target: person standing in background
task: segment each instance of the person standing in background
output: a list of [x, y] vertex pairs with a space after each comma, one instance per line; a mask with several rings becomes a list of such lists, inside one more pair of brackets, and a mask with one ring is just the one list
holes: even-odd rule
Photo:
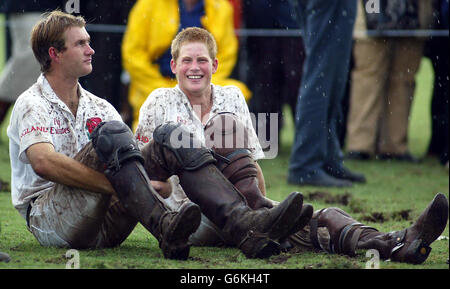
[[[415, 76], [419, 68], [423, 54], [424, 39], [416, 37], [369, 37], [365, 33], [356, 36], [354, 47], [354, 67], [352, 75], [349, 118], [347, 124], [347, 144], [348, 158], [353, 159], [366, 160], [376, 155], [379, 159], [418, 162], [419, 160], [412, 156], [408, 149], [408, 130], [410, 111], [415, 89]], [[364, 9], [364, 1], [359, 1], [357, 22], [355, 31], [363, 31], [370, 30], [379, 31], [388, 30], [429, 28], [427, 24], [431, 15], [431, 1], [403, 0], [381, 1], [381, 13], [367, 13]]]
[[[280, 132], [283, 125], [283, 105], [287, 104], [294, 116], [300, 84], [304, 59], [304, 51], [302, 38], [298, 36], [282, 36], [278, 37], [266, 36], [250, 36], [246, 40], [248, 66], [252, 73], [248, 73], [248, 79], [247, 83], [253, 95], [249, 103], [250, 112], [255, 114], [257, 124], [259, 114], [265, 114], [266, 140], [275, 137], [270, 135], [270, 113], [276, 113], [278, 122], [278, 145], [280, 141]], [[278, 29], [291, 30], [299, 29], [298, 16], [291, 2], [284, 0], [257, 0], [244, 1], [244, 21], [247, 29]]]
[[[447, 169], [449, 165], [449, 158], [448, 154], [449, 144], [449, 76], [448, 72], [449, 64], [449, 42], [448, 37], [433, 37], [426, 42], [425, 51], [425, 56], [429, 57], [433, 65], [435, 76], [433, 94], [431, 106], [432, 126], [432, 132], [428, 152], [430, 154], [438, 157], [442, 165], [446, 165]], [[435, 19], [433, 29], [444, 29], [448, 31], [449, 27], [449, 0], [441, 0], [439, 1], [434, 1], [434, 11]]]
[[351, 186], [354, 181], [362, 183], [366, 181], [364, 176], [350, 171], [343, 164], [343, 154], [340, 147], [338, 132], [338, 122], [342, 119], [341, 103], [346, 87], [351, 52], [352, 36], [356, 14], [356, 1], [298, 0], [299, 15], [305, 48], [306, 56], [295, 117], [295, 137], [292, 149], [289, 167], [288, 183], [300, 185], [343, 187]]

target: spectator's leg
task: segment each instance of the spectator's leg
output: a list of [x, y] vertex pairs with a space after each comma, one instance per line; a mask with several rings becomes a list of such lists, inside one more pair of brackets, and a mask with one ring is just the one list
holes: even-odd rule
[[389, 84], [387, 91], [387, 109], [385, 112], [380, 130], [380, 154], [402, 155], [408, 153], [408, 131], [410, 111], [415, 89], [415, 77], [420, 65], [423, 53], [423, 40], [417, 39], [406, 39], [403, 38], [394, 40], [394, 53], [392, 59], [392, 65]]
[[376, 143], [379, 119], [383, 108], [383, 102], [384, 98], [383, 93], [388, 73], [389, 62], [387, 58], [388, 52], [388, 47], [383, 39], [358, 39], [354, 45], [354, 55], [355, 65], [352, 74], [352, 84], [351, 89], [349, 118], [347, 124], [347, 150], [351, 152], [358, 152], [370, 154], [375, 154]]

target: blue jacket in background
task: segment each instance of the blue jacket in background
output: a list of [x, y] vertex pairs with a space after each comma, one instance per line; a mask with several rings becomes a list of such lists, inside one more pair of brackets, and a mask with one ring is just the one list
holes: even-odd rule
[[289, 0], [243, 0], [245, 25], [247, 28], [254, 29], [294, 29], [298, 29], [299, 27], [297, 19], [298, 17], [296, 11]]
[[440, 16], [441, 28], [446, 29], [450, 28], [449, 27], [449, 0], [442, 0], [441, 3], [440, 12]]

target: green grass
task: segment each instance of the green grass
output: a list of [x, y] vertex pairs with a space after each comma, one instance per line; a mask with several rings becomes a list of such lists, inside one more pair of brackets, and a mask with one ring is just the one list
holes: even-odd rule
[[4, 24], [5, 18], [3, 14], [0, 14], [0, 72], [1, 72], [5, 58], [5, 39], [3, 36], [5, 32]]
[[[282, 134], [282, 145], [277, 159], [260, 161], [264, 172], [269, 197], [280, 201], [292, 191], [302, 191], [306, 201], [312, 203], [315, 209], [333, 206], [341, 207], [357, 219], [382, 231], [400, 230], [410, 225], [438, 191], [449, 197], [449, 180], [448, 171], [433, 158], [425, 158], [422, 164], [410, 164], [395, 162], [370, 161], [366, 162], [347, 161], [345, 165], [354, 170], [366, 174], [369, 183], [344, 189], [304, 187], [293, 186], [286, 183], [287, 171], [290, 149], [293, 138], [292, 116], [287, 113], [288, 120]], [[282, 269], [309, 268], [364, 268], [369, 259], [363, 251], [355, 258], [308, 251], [284, 254], [264, 260], [247, 260], [236, 248], [209, 248], [193, 247], [188, 261], [176, 261], [164, 259], [156, 240], [139, 224], [129, 237], [121, 246], [112, 249], [80, 250], [80, 268], [187, 268], [192, 269], [209, 268], [251, 269], [268, 268]], [[65, 257], [66, 249], [50, 248], [42, 248], [26, 228], [25, 222], [11, 205], [10, 191], [3, 189], [0, 193], [0, 252], [7, 252], [11, 258], [10, 263], [0, 263], [0, 268], [65, 268], [68, 258]], [[410, 132], [410, 149], [417, 157], [425, 154], [430, 135], [429, 107], [431, 92], [432, 70], [429, 62], [424, 59], [418, 77], [417, 91], [413, 105]], [[424, 264], [416, 266], [392, 262], [381, 262], [380, 268], [441, 268], [448, 269], [449, 240], [440, 240], [432, 244], [433, 249], [429, 258]], [[10, 170], [8, 152], [8, 140], [6, 134], [6, 124], [2, 124], [0, 138], [0, 180], [10, 182]], [[443, 235], [449, 236], [448, 224]], [[313, 199], [314, 195], [323, 197]]]

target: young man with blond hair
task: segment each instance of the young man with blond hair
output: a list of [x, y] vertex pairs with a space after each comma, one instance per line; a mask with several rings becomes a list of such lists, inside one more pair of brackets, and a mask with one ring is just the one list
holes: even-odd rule
[[[248, 206], [253, 209], [253, 214], [267, 214], [283, 208], [289, 208], [286, 204], [293, 201], [296, 193], [291, 193], [284, 202], [280, 204], [265, 197], [264, 178], [261, 170], [256, 161], [264, 156], [252, 125], [250, 115], [242, 93], [237, 87], [215, 85], [210, 81], [219, 64], [213, 36], [206, 30], [199, 28], [188, 28], [181, 31], [172, 42], [172, 53], [171, 68], [179, 83], [174, 88], [158, 88], [150, 94], [141, 109], [136, 137], [144, 155], [152, 154], [154, 143], [160, 144], [168, 151], [180, 152], [176, 147], [183, 143], [201, 145], [202, 149], [192, 149], [190, 161], [176, 155], [165, 159], [158, 159], [151, 169], [156, 172], [165, 170], [166, 174], [159, 174], [154, 185], [165, 198], [172, 210], [191, 201], [199, 205], [203, 214], [200, 226], [190, 238], [192, 244], [202, 246], [236, 245], [245, 251], [247, 237], [236, 243], [247, 221], [239, 215]], [[339, 208], [327, 208], [313, 212], [312, 205], [299, 202], [297, 212], [285, 225], [287, 229], [264, 229], [256, 226], [255, 234], [248, 233], [248, 238], [264, 238], [268, 236], [272, 241], [272, 254], [295, 247], [315, 248], [332, 253], [339, 253], [354, 256], [357, 249], [378, 249], [381, 258], [400, 262], [423, 263], [432, 249], [428, 246], [440, 236], [446, 225], [448, 217], [448, 200], [442, 193], [437, 195], [412, 226], [404, 230], [385, 233], [364, 225]], [[176, 159], [183, 160], [184, 166], [172, 166]], [[179, 178], [170, 177], [170, 182], [159, 182], [172, 175]], [[233, 225], [233, 218], [238, 224]]]

